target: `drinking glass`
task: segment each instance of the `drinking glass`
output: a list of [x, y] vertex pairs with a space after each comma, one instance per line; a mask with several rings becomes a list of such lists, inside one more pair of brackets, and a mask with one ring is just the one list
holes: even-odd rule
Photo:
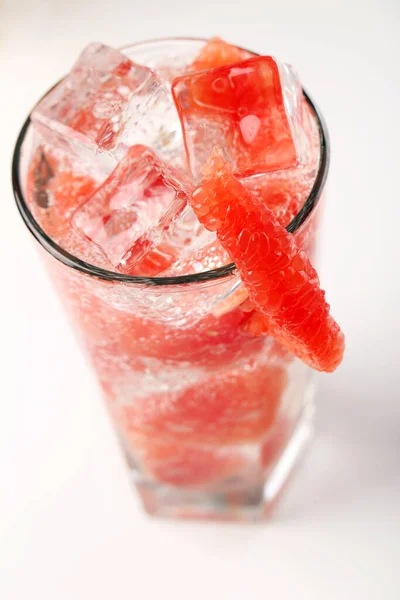
[[[32, 150], [32, 126], [28, 117], [17, 140], [12, 169], [13, 187], [18, 209], [33, 237], [80, 342], [96, 373], [100, 388], [127, 462], [130, 477], [148, 513], [175, 518], [185, 517], [244, 520], [262, 519], [270, 514], [312, 435], [313, 387], [310, 369], [269, 337], [251, 337], [242, 326], [247, 314], [242, 310], [243, 290], [234, 263], [205, 272], [175, 277], [136, 277], [105, 270], [71, 255], [45, 233], [33, 216], [27, 201], [26, 177]], [[309, 255], [314, 254], [319, 212], [329, 165], [329, 146], [326, 128], [321, 114], [308, 95], [303, 92], [319, 131], [320, 147], [319, 163], [314, 184], [301, 209], [287, 227]], [[151, 66], [171, 65], [171, 72], [196, 54], [204, 41], [192, 39], [164, 39], [136, 44], [122, 49], [133, 61]], [[77, 381], [76, 396], [81, 392]]]

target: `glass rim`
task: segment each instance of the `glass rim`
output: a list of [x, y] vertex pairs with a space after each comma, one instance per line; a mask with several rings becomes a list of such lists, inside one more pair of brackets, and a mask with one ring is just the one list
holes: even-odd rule
[[[25, 200], [20, 179], [20, 159], [22, 146], [31, 123], [31, 119], [29, 114], [18, 135], [12, 158], [12, 185], [15, 200], [22, 219], [32, 235], [47, 252], [66, 266], [87, 275], [106, 281], [149, 286], [179, 285], [193, 283], [209, 282], [230, 276], [236, 271], [236, 266], [233, 262], [221, 267], [199, 273], [168, 277], [149, 277], [129, 275], [108, 270], [91, 264], [75, 256], [64, 249], [52, 239], [40, 226], [33, 216]], [[308, 197], [299, 211], [285, 228], [290, 233], [295, 233], [306, 220], [318, 203], [324, 188], [329, 169], [330, 155], [330, 145], [327, 127], [321, 112], [304, 88], [302, 88], [304, 96], [316, 120], [319, 132], [320, 146], [320, 156], [317, 174], [312, 188]], [[154, 43], [173, 41], [207, 41], [202, 38], [171, 37], [154, 39], [123, 46], [122, 51], [132, 47]], [[44, 94], [43, 98], [51, 92], [62, 80], [62, 78]]]

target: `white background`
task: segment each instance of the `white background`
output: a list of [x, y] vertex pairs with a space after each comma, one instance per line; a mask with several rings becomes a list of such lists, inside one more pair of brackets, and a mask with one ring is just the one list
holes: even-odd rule
[[[399, 597], [400, 521], [400, 335], [399, 230], [400, 112], [399, 61], [400, 8], [397, 0], [292, 0], [218, 0], [137, 0], [83, 1], [4, 0], [0, 5], [0, 212], [1, 307], [0, 462], [0, 597], [5, 600], [43, 600], [202, 599], [391, 600]], [[273, 523], [249, 526], [163, 522], [144, 517], [131, 491], [114, 437], [98, 397], [97, 387], [78, 349], [13, 203], [10, 182], [10, 155], [20, 125], [36, 99], [66, 71], [82, 46], [96, 39], [116, 46], [161, 35], [214, 35], [264, 53], [269, 53], [296, 64], [304, 83], [323, 109], [331, 132], [333, 152], [328, 203], [322, 237], [323, 268], [320, 274], [334, 313], [347, 335], [347, 353], [343, 365], [335, 375], [320, 377], [317, 438], [304, 467], [287, 494]]]

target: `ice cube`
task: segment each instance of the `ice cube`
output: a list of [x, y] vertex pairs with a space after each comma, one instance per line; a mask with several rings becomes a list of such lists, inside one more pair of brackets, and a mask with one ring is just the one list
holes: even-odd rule
[[293, 167], [302, 162], [307, 149], [301, 125], [301, 88], [291, 68], [280, 64], [273, 57], [264, 56], [251, 58], [238, 63], [204, 71], [190, 73], [176, 78], [172, 86], [174, 99], [179, 113], [184, 134], [187, 157], [193, 177], [198, 181], [201, 177], [201, 168], [215, 145], [221, 147], [225, 156], [233, 165], [235, 174], [243, 177]]
[[171, 155], [171, 160], [175, 160], [176, 156], [183, 153], [181, 130], [170, 90], [152, 69], [134, 63], [117, 50], [98, 43], [93, 43], [86, 47], [78, 59], [69, 75], [37, 105], [32, 114], [32, 119], [46, 140], [63, 152], [73, 156], [92, 170], [108, 175], [131, 146], [140, 143], [152, 146], [166, 159]]
[[100, 186], [89, 200], [74, 213], [72, 225], [87, 238], [99, 246], [113, 265], [123, 272], [131, 273], [135, 264], [162, 242], [163, 235], [185, 209], [188, 201], [188, 191], [184, 184], [180, 183], [173, 172], [164, 165], [149, 148], [141, 145], [131, 146], [126, 156], [117, 166], [105, 182]]

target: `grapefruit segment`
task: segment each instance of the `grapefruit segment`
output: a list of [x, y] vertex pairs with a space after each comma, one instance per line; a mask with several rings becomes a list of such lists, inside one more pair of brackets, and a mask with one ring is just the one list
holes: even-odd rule
[[207, 229], [216, 231], [219, 240], [237, 266], [243, 282], [259, 314], [249, 319], [249, 332], [254, 333], [268, 333], [314, 369], [322, 371], [333, 371], [341, 362], [344, 350], [344, 337], [339, 327], [330, 315], [324, 292], [320, 287], [318, 276], [305, 254], [296, 244], [294, 237], [281, 226], [271, 210], [261, 203], [233, 176], [232, 169], [219, 150], [215, 150], [204, 169], [204, 179], [201, 186], [194, 191], [192, 197], [192, 206], [200, 221]]
[[254, 56], [253, 54], [245, 50], [230, 44], [218, 37], [210, 38], [194, 61], [187, 70], [194, 71], [216, 68], [241, 61]]

